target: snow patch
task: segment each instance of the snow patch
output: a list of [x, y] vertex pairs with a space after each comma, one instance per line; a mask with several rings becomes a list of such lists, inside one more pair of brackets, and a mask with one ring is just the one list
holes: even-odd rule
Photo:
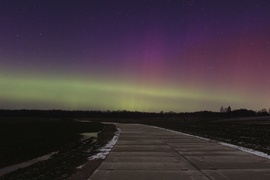
[[106, 157], [109, 153], [118, 140], [120, 135], [121, 130], [119, 129], [121, 128], [117, 128], [117, 131], [116, 131], [114, 136], [111, 141], [110, 141], [104, 146], [98, 149], [99, 153], [96, 154], [88, 158], [90, 160], [101, 159], [105, 159]]
[[233, 148], [246, 152], [262, 157], [270, 159], [270, 155], [267, 154], [262, 152], [247, 148], [231, 144], [222, 142], [219, 142], [219, 144]]
[[[223, 142], [216, 141], [219, 144], [229, 147], [237, 149], [248, 153], [256, 155], [262, 157], [269, 159], [270, 159], [270, 155], [267, 154], [262, 152], [258, 151], [252, 149], [239, 146]], [[175, 133], [184, 135], [197, 138], [200, 139], [208, 141], [214, 141], [216, 140], [210, 140], [212, 139], [205, 138], [198, 136], [193, 135], [180, 132], [167, 129], [154, 126], [150, 126], [158, 129], [166, 130], [166, 131]]]
[[81, 165], [76, 168], [77, 169], [81, 169], [86, 165]]

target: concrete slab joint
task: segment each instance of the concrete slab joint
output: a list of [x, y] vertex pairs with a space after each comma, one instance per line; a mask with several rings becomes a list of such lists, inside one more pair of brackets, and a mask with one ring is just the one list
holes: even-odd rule
[[183, 180], [181, 179], [203, 180], [216, 179], [220, 180], [225, 179], [235, 180], [244, 179], [261, 179], [270, 179], [270, 159], [263, 158], [243, 151], [214, 142], [166, 130], [145, 125], [133, 124], [116, 124], [121, 129], [121, 133], [117, 142], [107, 157], [89, 179], [94, 180], [104, 179], [113, 180], [126, 179], [131, 180], [139, 179], [141, 180], [145, 179]]

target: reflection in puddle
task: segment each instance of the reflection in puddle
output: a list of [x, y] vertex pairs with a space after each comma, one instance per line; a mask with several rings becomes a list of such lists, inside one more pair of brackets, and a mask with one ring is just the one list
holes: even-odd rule
[[84, 137], [82, 138], [83, 140], [91, 138], [96, 139], [97, 139], [98, 135], [99, 132], [92, 132], [90, 133], [82, 133], [79, 135], [81, 135]]

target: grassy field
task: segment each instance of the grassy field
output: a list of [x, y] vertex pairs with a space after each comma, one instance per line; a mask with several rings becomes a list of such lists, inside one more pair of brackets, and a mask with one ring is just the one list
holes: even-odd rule
[[[105, 144], [113, 135], [115, 128], [113, 125], [107, 125], [97, 122], [80, 122], [69, 119], [28, 118], [1, 118], [0, 121], [0, 168], [1, 168], [25, 161], [53, 152], [57, 151], [58, 153], [48, 160], [40, 162], [23, 169], [18, 170], [14, 172], [1, 177], [0, 179], [31, 179], [35, 176], [35, 179], [60, 179], [65, 178], [72, 174], [78, 166], [83, 164], [92, 153], [99, 147]], [[100, 132], [97, 142], [92, 138], [82, 139], [81, 133], [94, 132]]]

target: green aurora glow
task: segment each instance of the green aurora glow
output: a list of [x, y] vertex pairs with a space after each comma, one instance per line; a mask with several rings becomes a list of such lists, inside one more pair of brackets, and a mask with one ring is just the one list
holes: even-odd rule
[[210, 107], [218, 109], [217, 104], [228, 103], [232, 103], [237, 106], [241, 103], [245, 103], [244, 96], [238, 94], [226, 96], [226, 92], [204, 90], [197, 88], [168, 87], [164, 86], [161, 88], [158, 86], [142, 84], [134, 82], [124, 82], [119, 80], [111, 82], [109, 80], [96, 78], [88, 79], [77, 77], [64, 77], [58, 76], [55, 78], [51, 76], [44, 77], [19, 75], [13, 76], [9, 76], [5, 75], [0, 77], [0, 83], [1, 87], [0, 96], [1, 101], [13, 102], [18, 104], [17, 108], [27, 108], [27, 104], [35, 104], [37, 108], [50, 109], [65, 109], [72, 110], [76, 109], [91, 110], [115, 110], [146, 111], [174, 111], [178, 112], [180, 108], [182, 111], [203, 110], [202, 104], [208, 104], [208, 108]]

